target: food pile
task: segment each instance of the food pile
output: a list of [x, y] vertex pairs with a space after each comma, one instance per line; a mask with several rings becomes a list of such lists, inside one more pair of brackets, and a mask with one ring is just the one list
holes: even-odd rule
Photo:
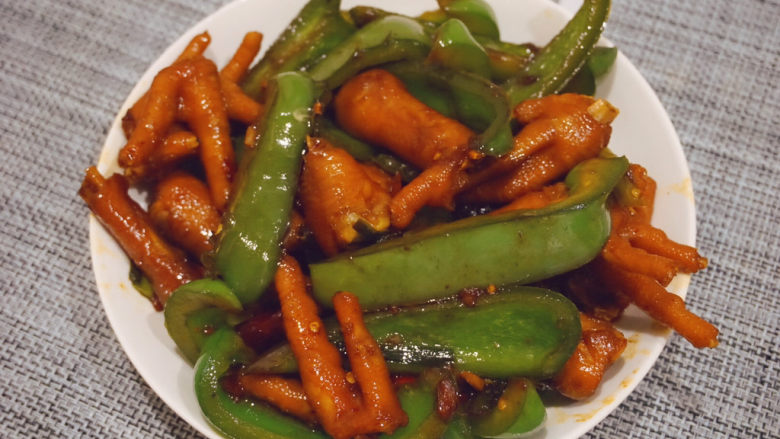
[[[628, 341], [612, 324], [631, 302], [699, 347], [716, 347], [718, 329], [687, 310], [682, 299], [664, 289], [678, 273], [694, 273], [708, 264], [694, 248], [676, 243], [650, 224], [656, 185], [643, 168], [606, 149], [618, 110], [605, 100], [592, 97], [597, 78], [608, 71], [617, 50], [595, 46], [609, 12], [609, 0], [587, 0], [573, 18], [545, 47], [501, 41], [493, 12], [484, 0], [439, 0], [439, 8], [413, 18], [366, 6], [342, 11], [337, 0], [310, 0], [255, 66], [263, 35], [250, 31], [222, 70], [202, 55], [211, 40], [208, 32], [196, 36], [173, 64], [158, 73], [148, 91], [127, 111], [122, 124], [127, 140], [117, 159], [124, 172], [106, 177], [89, 167], [79, 194], [132, 260], [131, 280], [164, 313], [166, 328], [184, 356], [196, 366], [195, 390], [204, 415], [225, 437], [264, 437], [519, 437], [544, 427], [545, 409], [537, 389], [554, 390], [574, 400], [592, 396], [608, 367], [620, 357]], [[150, 194], [148, 210], [127, 195], [131, 185]]]

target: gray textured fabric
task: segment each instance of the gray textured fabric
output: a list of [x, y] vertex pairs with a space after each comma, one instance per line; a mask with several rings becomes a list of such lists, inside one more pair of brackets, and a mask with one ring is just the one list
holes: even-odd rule
[[[136, 373], [114, 337], [99, 303], [88, 252], [87, 210], [76, 195], [83, 169], [95, 162], [108, 127], [122, 101], [148, 64], [183, 31], [222, 4], [223, 0], [191, 2], [182, 0], [26, 1], [1, 0], [0, 13], [0, 216], [4, 228], [0, 238], [0, 437], [198, 437], [197, 433], [165, 406]], [[721, 346], [714, 350], [697, 350], [675, 335], [654, 367], [632, 396], [587, 436], [595, 438], [634, 437], [777, 437], [780, 430], [779, 332], [780, 204], [779, 113], [780, 3], [772, 0], [615, 0], [607, 34], [635, 64], [655, 89], [679, 132], [693, 175], [698, 213], [698, 244], [712, 265], [692, 279], [689, 306], [721, 328]]]

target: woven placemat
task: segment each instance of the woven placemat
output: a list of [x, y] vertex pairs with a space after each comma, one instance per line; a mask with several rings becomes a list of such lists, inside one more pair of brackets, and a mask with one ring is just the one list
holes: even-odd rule
[[[107, 129], [121, 103], [143, 71], [183, 31], [219, 7], [225, 1], [141, 0], [72, 1], [32, 0], [0, 2], [0, 218], [0, 285], [0, 437], [200, 437], [195, 431], [168, 409], [136, 373], [115, 339], [99, 302], [88, 252], [87, 210], [76, 196], [83, 169], [95, 162]], [[777, 437], [780, 430], [779, 356], [780, 190], [779, 86], [780, 82], [780, 2], [768, 0], [615, 0], [606, 35], [632, 60], [659, 95], [678, 131], [692, 172], [698, 215], [698, 245], [711, 267], [694, 277], [689, 292], [689, 307], [721, 328], [721, 344], [716, 350], [697, 350], [675, 335], [652, 370], [631, 396], [611, 415], [587, 435], [594, 438], [638, 437]]]

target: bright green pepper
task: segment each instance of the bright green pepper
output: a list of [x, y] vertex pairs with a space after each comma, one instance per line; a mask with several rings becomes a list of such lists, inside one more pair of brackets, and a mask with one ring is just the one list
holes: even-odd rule
[[263, 92], [266, 86], [276, 74], [288, 71], [305, 70], [318, 61], [328, 52], [350, 36], [355, 30], [354, 26], [346, 21], [340, 12], [340, 0], [310, 0], [276, 40], [263, 57], [249, 72], [243, 82], [242, 88], [250, 96], [264, 102]]
[[585, 0], [582, 6], [569, 22], [534, 58], [530, 63], [526, 65], [520, 75], [507, 81], [505, 85], [513, 107], [525, 100], [531, 98], [537, 98], [556, 93], [562, 89], [587, 61], [601, 34], [610, 9], [610, 0]]
[[312, 108], [319, 95], [318, 88], [311, 79], [301, 73], [289, 72], [277, 75], [271, 85], [272, 96], [255, 146], [247, 152], [235, 181], [232, 199], [223, 219], [223, 228], [219, 234], [214, 260], [217, 271], [243, 304], [254, 302], [261, 296], [272, 280], [281, 251], [280, 244], [287, 228], [297, 186], [305, 140], [309, 130]]
[[495, 40], [499, 40], [500, 36], [495, 14], [493, 10], [487, 2], [483, 0], [437, 0], [440, 7], [449, 17], [457, 18], [466, 24], [474, 35], [483, 35]]
[[[390, 370], [394, 372], [419, 372], [427, 367], [440, 366], [452, 362], [459, 369], [473, 372], [481, 376], [500, 378], [519, 376], [546, 378], [557, 372], [570, 357], [580, 338], [581, 330], [578, 309], [565, 297], [552, 291], [533, 287], [514, 287], [478, 299], [476, 306], [468, 307], [456, 300], [442, 303], [403, 308], [395, 312], [368, 313], [364, 317], [366, 327], [378, 342]], [[282, 345], [260, 357], [249, 369], [256, 372], [287, 373], [295, 370], [294, 360], [287, 345]], [[328, 334], [335, 344], [342, 345], [337, 326], [329, 321]]]
[[194, 363], [198, 357], [205, 338], [204, 332], [217, 329], [228, 322], [227, 313], [237, 314], [243, 310], [242, 304], [229, 288], [221, 281], [209, 279], [201, 279], [187, 283], [177, 288], [166, 303], [164, 313], [166, 330], [187, 359]]
[[435, 34], [432, 48], [428, 56], [428, 62], [448, 68], [469, 72], [489, 79], [491, 75], [490, 60], [486, 51], [471, 34], [463, 22], [457, 19], [449, 19], [441, 25]]
[[480, 416], [470, 417], [471, 433], [479, 437], [492, 438], [512, 438], [525, 435], [536, 430], [544, 423], [546, 416], [545, 408], [532, 382], [525, 378], [515, 378], [510, 380], [500, 397], [502, 407], [495, 406], [487, 413]]
[[[472, 139], [469, 147], [489, 155], [500, 155], [510, 150], [513, 146], [512, 135], [509, 125], [512, 116], [507, 96], [502, 89], [484, 78], [468, 73], [438, 68], [425, 64], [409, 62], [391, 64], [385, 68], [402, 80], [411, 94], [443, 114], [457, 119], [480, 133]], [[441, 102], [442, 95], [445, 100]]]
[[532, 43], [516, 44], [501, 41], [493, 40], [483, 36], [476, 35], [475, 38], [485, 50], [487, 54], [491, 70], [491, 77], [496, 82], [502, 82], [519, 75], [523, 67], [529, 63], [534, 56], [538, 49]]
[[403, 410], [407, 413], [409, 420], [407, 425], [398, 429], [390, 435], [380, 435], [379, 438], [396, 439], [437, 439], [441, 437], [447, 425], [439, 416], [435, 409], [436, 405], [436, 387], [439, 381], [444, 377], [444, 373], [438, 369], [430, 369], [423, 372], [414, 384], [405, 384], [398, 390], [397, 394]]
[[426, 47], [430, 47], [430, 39], [421, 25], [413, 19], [396, 15], [390, 15], [372, 22], [358, 30], [347, 39], [327, 53], [327, 56], [310, 70], [311, 77], [317, 81], [325, 81], [345, 66], [356, 56], [360, 56], [361, 52], [373, 47], [381, 46], [389, 40], [412, 40]]
[[565, 200], [542, 209], [513, 211], [498, 215], [472, 217], [416, 232], [352, 252], [344, 253], [328, 260], [310, 265], [314, 297], [324, 306], [330, 306], [331, 298], [337, 291], [348, 291], [356, 295], [364, 308], [373, 309], [385, 306], [417, 303], [434, 298], [450, 296], [465, 288], [533, 282], [574, 269], [586, 263], [598, 254], [609, 234], [610, 220], [604, 204], [607, 196], [627, 169], [628, 163], [625, 158], [606, 159], [596, 158], [578, 164], [565, 179], [570, 195]]
[[220, 381], [229, 370], [236, 365], [249, 363], [254, 355], [244, 344], [240, 337], [231, 328], [222, 328], [208, 338], [195, 367], [195, 391], [201, 410], [210, 423], [227, 438], [238, 439], [260, 438], [267, 439], [284, 439], [297, 438], [325, 439], [329, 436], [313, 430], [298, 421], [280, 413], [262, 402], [237, 401], [223, 390]]

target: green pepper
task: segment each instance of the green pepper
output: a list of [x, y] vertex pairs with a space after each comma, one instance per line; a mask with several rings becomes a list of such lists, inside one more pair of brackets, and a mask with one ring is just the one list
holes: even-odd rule
[[[469, 307], [456, 300], [440, 303], [403, 308], [392, 312], [369, 313], [364, 316], [365, 325], [379, 344], [390, 370], [394, 372], [419, 372], [428, 367], [439, 366], [452, 362], [459, 369], [473, 372], [481, 376], [497, 378], [519, 376], [546, 378], [557, 372], [570, 357], [580, 338], [581, 330], [578, 309], [565, 297], [552, 291], [533, 287], [511, 287], [496, 294], [479, 297], [476, 306]], [[253, 372], [288, 373], [295, 370], [295, 363], [287, 345], [282, 345], [261, 356], [250, 368]], [[337, 345], [342, 345], [337, 325], [328, 321], [328, 336]]]
[[261, 60], [250, 70], [243, 82], [242, 89], [250, 96], [259, 100], [264, 101], [263, 93], [266, 86], [276, 74], [288, 71], [304, 70], [320, 60], [324, 55], [343, 41], [355, 31], [354, 26], [345, 20], [340, 11], [340, 0], [310, 0], [292, 21], [265, 54]]
[[498, 215], [473, 217], [415, 232], [352, 252], [346, 252], [331, 259], [310, 265], [314, 297], [324, 306], [330, 306], [331, 298], [337, 291], [348, 291], [356, 295], [365, 309], [375, 309], [385, 306], [417, 303], [434, 298], [450, 296], [465, 288], [535, 282], [574, 269], [586, 263], [598, 254], [609, 234], [610, 220], [604, 204], [607, 196], [627, 169], [628, 163], [625, 158], [606, 159], [594, 158], [581, 163], [568, 174], [565, 181], [570, 194], [567, 199], [542, 209], [513, 211]]
[[579, 70], [585, 64], [601, 34], [610, 9], [610, 0], [585, 0], [582, 6], [575, 15], [568, 23], [534, 58], [530, 63], [525, 66], [520, 74], [506, 82], [505, 85], [513, 107], [526, 99], [542, 97], [560, 91]]
[[374, 147], [352, 136], [336, 127], [328, 118], [316, 118], [315, 131], [315, 135], [324, 138], [334, 145], [345, 150], [358, 161], [366, 163], [372, 163], [391, 175], [400, 174], [402, 182], [407, 183], [413, 179], [419, 174], [418, 170], [394, 156], [380, 151]]
[[407, 425], [398, 429], [390, 435], [380, 435], [379, 438], [396, 439], [439, 439], [448, 425], [439, 417], [436, 411], [436, 387], [439, 381], [444, 377], [444, 373], [438, 369], [430, 369], [423, 372], [414, 383], [404, 385], [398, 390], [397, 394], [402, 407], [409, 417]]
[[261, 296], [272, 280], [281, 251], [280, 244], [287, 228], [299, 177], [305, 137], [308, 133], [312, 108], [319, 94], [318, 89], [310, 78], [300, 73], [290, 72], [277, 75], [271, 85], [271, 101], [263, 121], [256, 145], [247, 152], [234, 182], [232, 199], [223, 219], [223, 227], [217, 238], [214, 262], [217, 271], [243, 304], [253, 302]]
[[262, 438], [267, 439], [284, 439], [297, 438], [326, 439], [328, 435], [314, 430], [294, 419], [284, 415], [262, 402], [238, 401], [224, 391], [220, 382], [222, 378], [232, 367], [250, 362], [254, 354], [244, 344], [240, 337], [230, 328], [222, 328], [208, 338], [195, 367], [195, 392], [202, 411], [206, 418], [220, 433], [229, 438], [236, 439]]
[[466, 418], [460, 415], [456, 415], [449, 423], [441, 439], [471, 439], [475, 437], [471, 432], [471, 428]]
[[494, 11], [486, 1], [482, 0], [437, 0], [440, 7], [449, 17], [456, 18], [464, 22], [471, 32], [476, 35], [483, 35], [495, 40], [500, 40], [499, 30]]
[[485, 50], [488, 56], [488, 60], [490, 65], [492, 79], [497, 82], [502, 82], [518, 75], [524, 66], [528, 64], [538, 50], [535, 45], [529, 43], [521, 44], [517, 44], [494, 40], [488, 38], [483, 36], [475, 35], [476, 40]]
[[372, 22], [360, 29], [326, 54], [328, 55], [310, 70], [311, 77], [317, 81], [325, 81], [347, 65], [357, 56], [367, 49], [383, 45], [389, 40], [411, 40], [426, 47], [430, 47], [430, 39], [420, 24], [412, 19], [396, 15], [390, 15]]
[[[487, 55], [492, 79], [498, 81], [504, 81], [519, 74], [523, 66], [525, 66], [537, 51], [536, 47], [532, 43], [518, 44], [506, 42], [480, 34], [475, 33], [473, 29], [469, 29], [469, 31], [478, 44], [483, 47]], [[363, 6], [357, 6], [349, 10], [350, 18], [360, 27], [386, 16], [399, 14], [373, 7]], [[439, 27], [449, 18], [441, 9], [429, 13], [425, 13], [414, 19], [423, 26], [426, 33], [433, 39]], [[467, 28], [469, 23], [464, 23]]]
[[586, 64], [566, 85], [561, 93], [573, 93], [582, 94], [594, 96], [596, 88], [596, 80], [608, 72], [615, 60], [617, 55], [617, 49], [613, 47], [596, 47], [586, 63]]
[[489, 412], [479, 416], [474, 416], [469, 419], [472, 433], [476, 436], [490, 438], [513, 438], [528, 434], [536, 430], [543, 424], [546, 417], [545, 408], [532, 382], [525, 378], [515, 378], [510, 380], [496, 404]]
[[209, 279], [201, 279], [187, 283], [177, 288], [166, 303], [164, 313], [166, 330], [187, 359], [194, 363], [198, 357], [205, 338], [205, 333], [215, 330], [228, 323], [227, 313], [237, 314], [243, 310], [242, 304], [229, 288], [221, 281]]
[[428, 62], [448, 68], [469, 72], [487, 78], [491, 76], [490, 60], [486, 51], [471, 34], [463, 22], [457, 19], [449, 19], [441, 25], [435, 34], [432, 48], [428, 55]]
[[[512, 133], [509, 125], [512, 115], [507, 96], [502, 89], [485, 79], [475, 75], [413, 62], [401, 62], [384, 67], [402, 80], [411, 94], [443, 114], [457, 119], [480, 133], [471, 140], [469, 147], [489, 155], [499, 155], [509, 151], [513, 145]], [[441, 99], [443, 93], [446, 101], [435, 101]], [[442, 110], [436, 106], [445, 106]]]
[[429, 52], [429, 43], [411, 39], [403, 39], [389, 38], [377, 45], [356, 50], [350, 59], [329, 75], [325, 80], [325, 87], [330, 90], [338, 87], [361, 71], [372, 67], [396, 61], [411, 60], [423, 60]]

